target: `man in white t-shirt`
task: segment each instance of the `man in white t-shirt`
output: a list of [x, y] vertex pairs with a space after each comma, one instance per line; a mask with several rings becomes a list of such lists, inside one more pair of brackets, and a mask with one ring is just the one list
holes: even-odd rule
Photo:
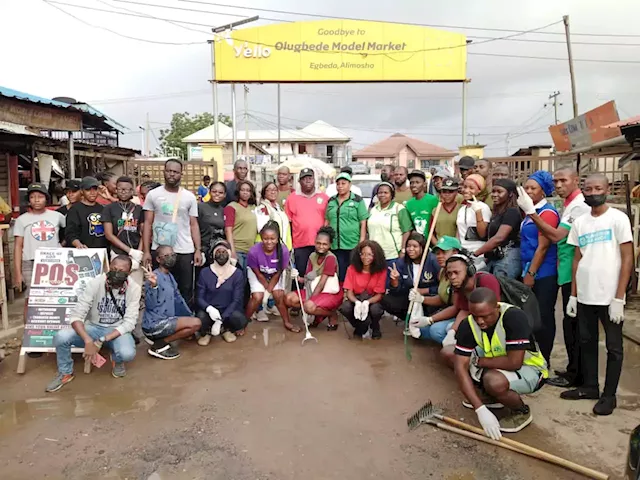
[[[575, 246], [572, 277], [572, 295], [569, 300], [566, 311], [569, 316], [577, 316], [583, 376], [583, 386], [562, 393], [560, 397], [569, 400], [590, 399], [599, 399], [593, 410], [596, 415], [610, 415], [616, 407], [616, 392], [622, 368], [623, 352], [622, 323], [624, 319], [625, 294], [633, 266], [633, 239], [630, 222], [626, 214], [605, 204], [609, 189], [608, 178], [601, 174], [593, 174], [585, 180], [583, 191], [585, 203], [591, 207], [591, 212], [575, 219], [568, 238], [568, 244]], [[602, 323], [606, 338], [607, 360], [605, 386], [601, 397], [598, 380], [598, 320]]]

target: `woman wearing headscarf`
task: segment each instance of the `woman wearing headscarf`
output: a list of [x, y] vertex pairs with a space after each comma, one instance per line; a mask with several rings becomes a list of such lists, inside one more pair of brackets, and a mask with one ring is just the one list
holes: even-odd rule
[[493, 202], [493, 209], [492, 216], [487, 229], [488, 240], [483, 246], [473, 252], [474, 256], [484, 256], [487, 262], [486, 271], [493, 274], [515, 279], [521, 277], [520, 246], [520, 228], [522, 217], [517, 205], [517, 187], [515, 182], [509, 179], [497, 179], [493, 185], [491, 195]]
[[[545, 358], [549, 362], [556, 331], [555, 308], [558, 288], [557, 283], [557, 246], [540, 233], [534, 222], [527, 216], [521, 223], [521, 259], [523, 283], [532, 288], [538, 300], [541, 316], [541, 327], [535, 334], [541, 352]], [[559, 223], [559, 215], [555, 208], [547, 202], [546, 197], [550, 196], [554, 190], [553, 176], [548, 172], [539, 170], [533, 173], [525, 183], [524, 188], [529, 197], [533, 200], [536, 212], [544, 222], [556, 229]]]
[[214, 259], [211, 265], [202, 269], [198, 278], [196, 299], [197, 309], [197, 316], [202, 322], [198, 344], [205, 347], [211, 342], [211, 336], [217, 336], [222, 332], [223, 339], [227, 342], [235, 341], [237, 335], [243, 335], [248, 321], [243, 311], [244, 285], [244, 275], [231, 262], [231, 246], [226, 240], [218, 240], [206, 255]]
[[[485, 180], [481, 175], [475, 174], [470, 174], [464, 181], [462, 189], [462, 193], [464, 201], [457, 215], [457, 235], [464, 249], [473, 252], [481, 248], [486, 242], [488, 226], [491, 218], [491, 211], [488, 205], [481, 201], [477, 200], [477, 195], [485, 188], [486, 184]], [[485, 268], [485, 260], [484, 255], [479, 255], [473, 258], [477, 271]]]

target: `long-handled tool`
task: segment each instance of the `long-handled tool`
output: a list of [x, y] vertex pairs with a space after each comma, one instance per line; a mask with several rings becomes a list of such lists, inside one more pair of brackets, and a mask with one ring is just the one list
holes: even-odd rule
[[[314, 340], [318, 343], [317, 339], [311, 335], [309, 328], [308, 316], [304, 308], [304, 306], [299, 285], [297, 277], [294, 281], [299, 299], [300, 303], [301, 313], [302, 311], [303, 322], [305, 326], [306, 333], [304, 338], [301, 343], [303, 346], [306, 340]], [[294, 268], [292, 263], [290, 258], [290, 264], [291, 268]]]
[[597, 480], [606, 480], [610, 477], [605, 473], [591, 469], [554, 455], [519, 442], [503, 437], [498, 441], [486, 437], [483, 430], [446, 416], [429, 401], [413, 415], [406, 420], [410, 430], [412, 430], [423, 424], [431, 424], [441, 429], [503, 448], [548, 462]]
[[[420, 272], [414, 279], [413, 289], [417, 289], [424, 264], [428, 255], [431, 242], [435, 228], [436, 223], [441, 209], [442, 204], [439, 202], [432, 217], [431, 226], [426, 240], [426, 244], [423, 252], [418, 272]], [[407, 332], [409, 327], [409, 322], [413, 308], [413, 301], [411, 301], [409, 305], [405, 321], [405, 333], [404, 337], [405, 353], [407, 360], [411, 360], [412, 358]]]

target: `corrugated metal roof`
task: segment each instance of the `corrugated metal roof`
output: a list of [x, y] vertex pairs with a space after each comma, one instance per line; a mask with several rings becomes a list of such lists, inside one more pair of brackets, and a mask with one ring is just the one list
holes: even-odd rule
[[640, 115], [638, 115], [633, 117], [613, 123], [607, 125], [603, 128], [617, 128], [639, 124], [640, 124]]
[[77, 103], [75, 104], [69, 104], [72, 106], [86, 113], [102, 118], [108, 125], [117, 130], [121, 132], [128, 128], [115, 120], [103, 113], [97, 110], [89, 104], [83, 103]]

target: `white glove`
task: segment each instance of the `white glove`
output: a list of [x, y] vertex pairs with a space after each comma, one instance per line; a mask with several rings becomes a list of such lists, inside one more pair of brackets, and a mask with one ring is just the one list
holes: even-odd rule
[[292, 280], [297, 280], [299, 273], [297, 269], [293, 268], [291, 270], [291, 276]]
[[421, 294], [415, 288], [410, 290], [409, 295], [408, 297], [410, 302], [413, 302], [421, 304], [424, 302], [425, 297]]
[[486, 435], [494, 440], [500, 440], [502, 436], [500, 429], [500, 425], [496, 416], [485, 406], [487, 405], [483, 405], [476, 410], [477, 417], [480, 423], [484, 430]]
[[409, 334], [414, 338], [418, 339], [421, 337], [421, 333], [419, 329], [419, 328], [409, 325]]
[[624, 319], [624, 309], [625, 301], [620, 299], [614, 298], [611, 303], [609, 307], [609, 313], [610, 321], [616, 324], [620, 324]]
[[358, 300], [357, 299], [354, 305], [354, 318], [358, 320], [361, 320], [362, 302]]
[[263, 296], [262, 305], [266, 308], [268, 301], [271, 297], [271, 295], [269, 292], [265, 291]]
[[570, 297], [567, 304], [566, 311], [567, 316], [574, 318], [577, 316], [577, 297], [573, 296], [570, 296]]
[[432, 317], [419, 316], [417, 317], [412, 317], [410, 320], [409, 324], [411, 327], [420, 328], [426, 327], [432, 325], [433, 323]]
[[482, 202], [478, 201], [477, 200], [475, 196], [474, 195], [473, 200], [468, 202], [471, 208], [474, 212], [478, 212], [482, 210]]
[[136, 261], [141, 264], [143, 257], [143, 252], [139, 250], [133, 249], [132, 248], [129, 252], [129, 257], [130, 255], [131, 259]]
[[517, 189], [518, 196], [517, 203], [519, 207], [525, 214], [530, 215], [534, 214], [536, 212], [533, 200], [531, 199], [522, 186], [518, 186]]
[[222, 325], [222, 320], [215, 320], [211, 328], [211, 335], [213, 336], [217, 336], [220, 334]]
[[443, 340], [442, 345], [443, 347], [450, 346], [455, 346], [456, 344], [456, 339], [455, 337], [456, 333], [454, 329], [450, 329], [447, 333], [446, 337]]
[[132, 264], [131, 271], [134, 271], [140, 269], [140, 262], [137, 261], [133, 259], [131, 259]]
[[366, 300], [362, 302], [361, 311], [361, 321], [365, 321], [367, 319], [369, 312], [369, 302], [370, 301]]
[[208, 306], [206, 310], [206, 312], [214, 322], [222, 319], [221, 315], [219, 311], [219, 310], [212, 306]]

